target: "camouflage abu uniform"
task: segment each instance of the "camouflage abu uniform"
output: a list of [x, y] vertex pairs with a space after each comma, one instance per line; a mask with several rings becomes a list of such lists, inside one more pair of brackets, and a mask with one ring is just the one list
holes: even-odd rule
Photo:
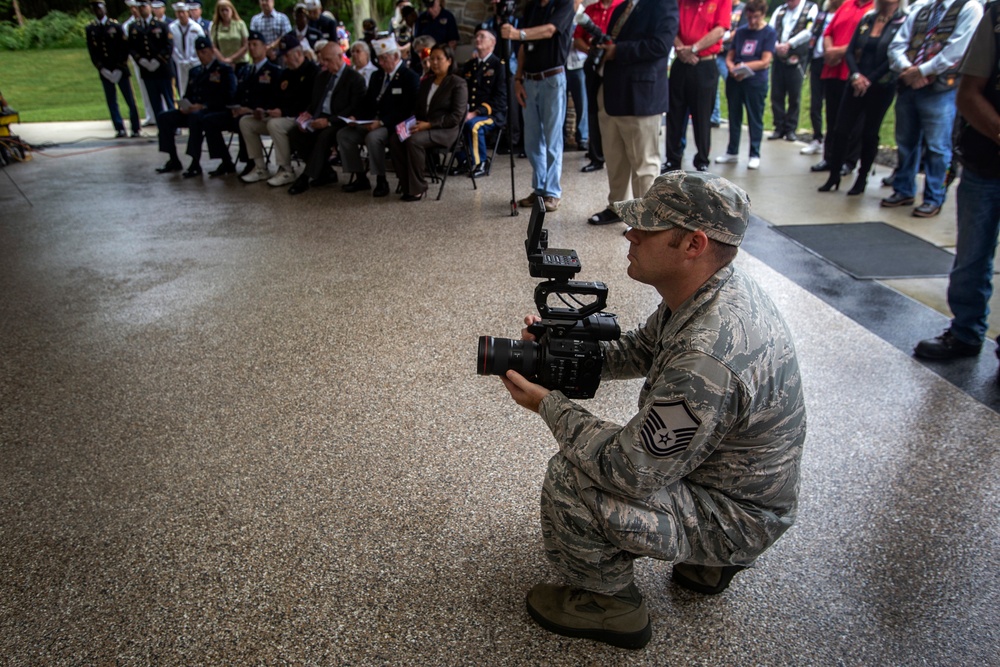
[[[632, 583], [632, 558], [639, 556], [711, 566], [749, 565], [794, 523], [800, 462], [805, 432], [805, 412], [799, 371], [789, 331], [772, 301], [750, 277], [730, 264], [717, 271], [674, 313], [662, 304], [643, 326], [606, 345], [605, 378], [647, 378], [638, 400], [639, 412], [624, 426], [601, 420], [555, 390], [542, 399], [539, 411], [559, 443], [560, 452], [551, 459], [542, 492], [542, 529], [548, 556], [575, 587], [613, 595]], [[640, 229], [657, 230], [676, 226], [703, 230], [709, 237], [735, 246], [741, 241], [748, 211], [725, 211], [726, 201], [694, 200], [681, 181], [699, 181], [709, 191], [717, 180], [745, 196], [725, 180], [706, 174], [673, 172], [657, 178], [649, 193], [659, 190], [661, 201], [635, 200], [615, 205], [624, 221]]]

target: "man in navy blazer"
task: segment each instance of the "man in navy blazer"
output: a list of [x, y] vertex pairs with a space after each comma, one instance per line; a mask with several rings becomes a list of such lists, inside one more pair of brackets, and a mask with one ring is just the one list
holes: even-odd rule
[[643, 196], [659, 174], [660, 164], [658, 134], [661, 115], [668, 110], [668, 59], [678, 28], [678, 0], [626, 0], [615, 9], [610, 19], [608, 34], [612, 41], [600, 47], [604, 50], [602, 88], [597, 95], [598, 115], [609, 184], [608, 208], [589, 218], [588, 223], [598, 225], [609, 224], [621, 221], [610, 205], [615, 202]]

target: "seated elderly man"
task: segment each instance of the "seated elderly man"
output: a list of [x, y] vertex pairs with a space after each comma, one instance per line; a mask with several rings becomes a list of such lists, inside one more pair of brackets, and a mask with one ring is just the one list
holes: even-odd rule
[[[205, 123], [206, 138], [210, 141], [222, 142], [222, 133], [226, 131], [238, 132], [241, 116], [253, 115], [262, 118], [264, 110], [279, 107], [281, 68], [268, 60], [267, 55], [268, 47], [261, 32], [249, 30], [248, 51], [253, 64], [244, 70], [238, 84], [235, 105], [228, 116], [221, 115], [213, 117]], [[248, 157], [246, 145], [243, 136], [239, 133], [239, 142], [238, 161], [246, 161], [246, 167], [240, 176], [252, 173], [257, 166], [256, 162]], [[237, 171], [231, 161], [227, 161], [228, 150], [222, 164], [209, 175], [221, 176]]]
[[[159, 151], [169, 154], [169, 161], [162, 167], [157, 169], [158, 173], [181, 171], [182, 165], [176, 152], [175, 135], [179, 127], [190, 127], [187, 153], [192, 159], [190, 166], [182, 175], [186, 178], [200, 176], [202, 172], [200, 162], [202, 141], [205, 136], [204, 123], [212, 121], [215, 116], [230, 116], [227, 106], [234, 100], [237, 83], [232, 67], [216, 60], [211, 41], [208, 37], [199, 37], [196, 43], [197, 54], [201, 64], [190, 71], [189, 83], [178, 109], [161, 112], [157, 117], [159, 141]], [[232, 167], [231, 158], [220, 134], [217, 139], [213, 136], [208, 140], [210, 157], [222, 159]]]
[[[295, 177], [291, 162], [291, 150], [289, 134], [296, 125], [296, 118], [308, 109], [319, 68], [315, 63], [306, 59], [303, 47], [294, 36], [286, 35], [279, 43], [279, 53], [284, 59], [287, 68], [282, 71], [278, 86], [280, 91], [276, 105], [240, 118], [239, 127], [250, 158], [255, 166], [254, 170], [241, 178], [245, 183], [252, 183], [265, 180], [272, 186], [288, 185], [294, 181]], [[277, 171], [272, 178], [268, 170], [261, 137], [264, 133], [271, 136], [276, 156]]]
[[294, 195], [303, 193], [311, 186], [319, 186], [337, 182], [337, 177], [329, 163], [331, 150], [337, 140], [337, 135], [345, 125], [340, 117], [350, 117], [357, 113], [365, 94], [364, 77], [345, 63], [342, 49], [338, 42], [330, 41], [325, 44], [317, 43], [319, 57], [323, 70], [315, 79], [311, 101], [307, 111], [298, 117], [296, 126], [290, 132], [291, 144], [296, 152], [306, 160], [305, 170], [294, 182], [288, 192]]
[[469, 110], [466, 114], [462, 129], [467, 153], [461, 156], [462, 162], [453, 173], [464, 173], [468, 171], [474, 179], [486, 175], [488, 170], [487, 160], [486, 133], [492, 128], [503, 126], [506, 117], [507, 97], [507, 84], [506, 69], [500, 59], [494, 52], [496, 41], [495, 34], [481, 27], [475, 34], [475, 55], [463, 66], [462, 73], [466, 81], [469, 95]]
[[355, 118], [369, 122], [362, 125], [351, 124], [339, 133], [337, 143], [344, 171], [352, 175], [352, 180], [341, 188], [346, 192], [369, 191], [372, 186], [366, 175], [359, 148], [362, 143], [367, 147], [369, 159], [369, 170], [376, 176], [376, 185], [372, 193], [376, 198], [389, 195], [385, 157], [390, 131], [395, 132], [396, 125], [414, 115], [417, 91], [420, 83], [419, 76], [403, 64], [395, 38], [391, 35], [373, 42], [380, 70], [371, 76], [367, 93]]

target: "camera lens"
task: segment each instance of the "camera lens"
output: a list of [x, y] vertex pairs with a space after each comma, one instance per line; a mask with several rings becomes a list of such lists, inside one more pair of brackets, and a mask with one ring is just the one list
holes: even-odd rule
[[479, 340], [477, 371], [478, 375], [504, 375], [507, 370], [513, 370], [530, 379], [534, 377], [537, 371], [540, 354], [539, 344], [533, 341], [516, 340], [486, 336], [481, 336]]

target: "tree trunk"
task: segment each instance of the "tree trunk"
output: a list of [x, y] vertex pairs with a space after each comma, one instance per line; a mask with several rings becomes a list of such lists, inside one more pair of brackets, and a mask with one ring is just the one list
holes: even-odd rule
[[364, 19], [371, 18], [378, 22], [377, 10], [375, 4], [375, 0], [352, 0], [353, 17], [353, 23], [352, 40], [358, 40], [363, 38], [363, 30], [362, 23]]
[[22, 13], [21, 13], [18, 0], [12, 0], [12, 4], [19, 26], [23, 28], [25, 26], [25, 22]]

